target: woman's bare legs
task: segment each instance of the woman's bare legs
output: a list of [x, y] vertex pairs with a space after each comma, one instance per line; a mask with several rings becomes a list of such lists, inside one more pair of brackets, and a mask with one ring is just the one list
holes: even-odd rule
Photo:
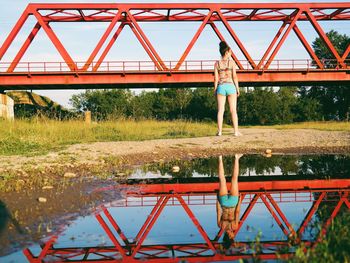
[[235, 136], [237, 136], [241, 135], [238, 130], [238, 123], [237, 106], [237, 95], [236, 93], [234, 94], [228, 95], [228, 101], [230, 109], [231, 118], [233, 125], [234, 132]]
[[230, 195], [235, 196], [239, 196], [238, 184], [239, 166], [239, 160], [242, 155], [243, 154], [236, 154], [235, 157], [233, 165], [233, 169], [231, 182], [231, 186]]
[[218, 167], [219, 185], [219, 195], [222, 196], [227, 195], [228, 193], [226, 182], [226, 181], [224, 173], [224, 167], [223, 163], [222, 156], [219, 156], [218, 161]]
[[226, 96], [225, 96], [218, 94], [217, 95], [218, 110], [217, 117], [218, 135], [221, 135], [222, 132], [223, 118], [225, 108]]

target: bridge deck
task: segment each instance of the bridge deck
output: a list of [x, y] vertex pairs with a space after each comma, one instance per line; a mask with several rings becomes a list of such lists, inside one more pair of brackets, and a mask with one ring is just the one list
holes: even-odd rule
[[[182, 67], [178, 69], [172, 67], [177, 63], [173, 61], [166, 61], [167, 70], [161, 70], [151, 61], [109, 61], [101, 63], [97, 71], [92, 63], [90, 68], [84, 69], [78, 61], [74, 64], [75, 71], [64, 62], [20, 62], [15, 71], [11, 71], [11, 63], [0, 62], [0, 89], [7, 90], [30, 89], [75, 89], [98, 88], [150, 88], [173, 87], [212, 87], [214, 78], [213, 67], [215, 61], [204, 60], [202, 61], [185, 61]], [[346, 68], [339, 67], [335, 60], [327, 60], [323, 61], [324, 68], [317, 68], [310, 59], [303, 60], [277, 60], [267, 69], [250, 69], [248, 61], [240, 61], [244, 68], [237, 71], [240, 86], [271, 86], [304, 85], [345, 84], [350, 83], [350, 61], [346, 60]]]

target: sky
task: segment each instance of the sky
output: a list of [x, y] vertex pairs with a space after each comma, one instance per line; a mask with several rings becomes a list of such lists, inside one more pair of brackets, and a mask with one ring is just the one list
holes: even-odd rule
[[[200, 25], [200, 23], [183, 22], [179, 23], [168, 23], [153, 23], [139, 24], [163, 60], [178, 60]], [[97, 43], [109, 23], [51, 23], [52, 28], [71, 56], [74, 61], [85, 61]], [[232, 22], [230, 24], [252, 57], [257, 60], [261, 58], [263, 53], [273, 38], [282, 22]], [[81, 1], [77, 0], [73, 1], [61, 0], [50, 1], [44, 0], [0, 0], [1, 13], [0, 18], [0, 46], [3, 43], [28, 3], [70, 3], [74, 2], [95, 3], [126, 3], [181, 2], [172, 0], [162, 1], [117, 1], [105, 0]], [[118, 39], [105, 59], [107, 61], [150, 60], [147, 54], [138, 42], [130, 29], [125, 27]], [[21, 61], [62, 61], [61, 57], [43, 30], [41, 29], [24, 56]], [[218, 59], [218, 39], [212, 29], [207, 26], [188, 56], [186, 60], [207, 60]], [[292, 31], [277, 54], [276, 59], [305, 59], [310, 57]], [[32, 17], [26, 23], [0, 63], [11, 61], [34, 25], [35, 21]], [[82, 90], [50, 90], [46, 91], [34, 91], [37, 93], [48, 97], [66, 107], [70, 108], [69, 99], [74, 94], [80, 94]], [[319, 22], [325, 32], [334, 29], [343, 34], [350, 34], [350, 22]], [[298, 22], [298, 26], [310, 44], [318, 35], [309, 22]], [[218, 27], [239, 59], [245, 58], [222, 25], [218, 24]], [[207, 0], [180, 1], [184, 3], [219, 2]], [[313, 1], [295, 0], [290, 2], [344, 2], [335, 0], [330, 1]], [[255, 3], [272, 2], [289, 2], [287, 1], [251, 1], [233, 1], [236, 2], [251, 2]], [[231, 1], [220, 0], [221, 3], [233, 3]]]

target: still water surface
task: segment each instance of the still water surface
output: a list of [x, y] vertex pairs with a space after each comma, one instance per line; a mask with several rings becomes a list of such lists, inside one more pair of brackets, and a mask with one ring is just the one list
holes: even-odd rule
[[[202, 262], [233, 261], [243, 258], [250, 258], [260, 249], [262, 260], [273, 261], [279, 255], [289, 256], [294, 253], [298, 244], [303, 241], [308, 248], [316, 243], [320, 232], [319, 227], [326, 227], [335, 217], [348, 212], [350, 177], [350, 156], [331, 155], [315, 156], [274, 156], [270, 158], [257, 155], [245, 155], [235, 162], [235, 156], [227, 156], [151, 165], [134, 171], [125, 182], [107, 187], [95, 189], [93, 191], [120, 191], [123, 197], [116, 200], [108, 200], [97, 207], [88, 216], [81, 216], [61, 227], [57, 233], [51, 233], [39, 243], [32, 244], [18, 251], [0, 258], [0, 262], [41, 262], [63, 261], [96, 262], [104, 262], [115, 260], [126, 262], [136, 261], [171, 262], [187, 261]], [[221, 219], [217, 199], [220, 192], [220, 173], [224, 172], [229, 190], [234, 181], [235, 166], [238, 173], [239, 202], [234, 209], [237, 213], [237, 224], [230, 239], [226, 231], [218, 223]], [[179, 166], [178, 172], [174, 167]]]

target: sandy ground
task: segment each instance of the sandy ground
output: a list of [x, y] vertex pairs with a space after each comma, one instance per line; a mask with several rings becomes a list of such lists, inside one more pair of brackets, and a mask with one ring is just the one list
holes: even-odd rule
[[224, 135], [220, 137], [215, 136], [195, 138], [173, 139], [166, 139], [142, 141], [102, 142], [87, 144], [81, 144], [73, 145], [63, 150], [57, 152], [53, 152], [43, 156], [28, 157], [18, 156], [4, 156], [0, 157], [0, 172], [19, 171], [33, 167], [39, 167], [43, 169], [50, 167], [65, 167], [64, 172], [69, 168], [88, 166], [103, 166], [107, 164], [111, 164], [119, 166], [124, 165], [137, 165], [149, 162], [167, 161], [169, 160], [202, 157], [219, 154], [250, 153], [262, 153], [267, 149], [272, 149], [273, 153], [350, 153], [350, 131], [324, 131], [301, 129], [287, 130], [265, 129], [251, 129], [241, 129], [243, 136], [239, 137], [234, 137], [230, 130], [224, 131]]

